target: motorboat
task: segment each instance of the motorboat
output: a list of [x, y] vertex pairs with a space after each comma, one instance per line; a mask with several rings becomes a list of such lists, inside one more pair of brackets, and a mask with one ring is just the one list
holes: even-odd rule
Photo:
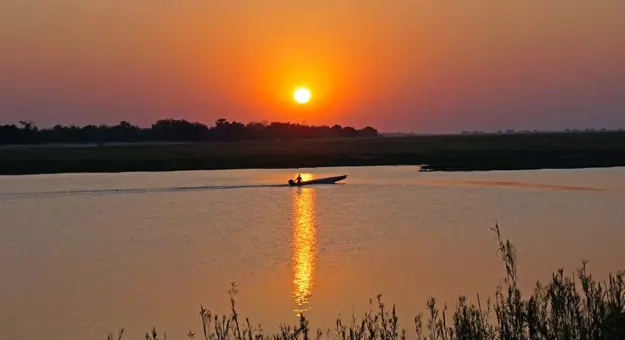
[[314, 179], [311, 180], [298, 182], [291, 179], [288, 182], [290, 186], [303, 186], [307, 185], [326, 184], [333, 184], [346, 178], [347, 178], [347, 175], [341, 175], [343, 176], [338, 176], [322, 178]]

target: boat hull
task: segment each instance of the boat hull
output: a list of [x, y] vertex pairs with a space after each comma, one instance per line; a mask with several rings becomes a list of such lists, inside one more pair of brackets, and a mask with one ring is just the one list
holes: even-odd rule
[[292, 186], [304, 186], [308, 185], [327, 184], [332, 184], [336, 183], [336, 182], [344, 179], [347, 178], [347, 175], [341, 175], [343, 176], [339, 176], [323, 178], [315, 179], [298, 183], [292, 180], [289, 180], [289, 185]]

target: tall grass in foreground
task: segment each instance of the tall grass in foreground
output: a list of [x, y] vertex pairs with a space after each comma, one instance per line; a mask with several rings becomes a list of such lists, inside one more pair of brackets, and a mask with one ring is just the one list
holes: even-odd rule
[[[495, 226], [492, 230], [496, 233], [500, 255], [506, 270], [504, 285], [497, 288], [494, 303], [489, 298], [483, 306], [478, 294], [477, 304], [469, 303], [464, 295], [459, 297], [455, 311], [450, 312], [445, 304], [441, 310], [433, 297], [426, 303], [427, 315], [419, 314], [414, 319], [414, 328], [409, 336], [406, 329], [399, 329], [395, 306], [389, 309], [382, 301], [381, 296], [377, 297], [377, 310], [366, 312], [358, 322], [354, 317], [346, 324], [339, 316], [333, 332], [317, 330], [312, 334], [306, 318], [302, 314], [298, 325], [282, 325], [278, 334], [265, 334], [260, 326], [254, 327], [247, 318], [242, 320], [236, 311], [235, 296], [237, 292], [234, 283], [230, 291], [231, 309], [229, 315], [219, 316], [201, 306], [202, 331], [198, 334], [191, 332], [186, 336], [191, 339], [198, 338], [210, 340], [318, 340], [324, 336], [329, 339], [350, 340], [402, 340], [409, 338], [436, 340], [476, 339], [625, 339], [625, 294], [624, 273], [620, 270], [616, 275], [610, 274], [608, 280], [603, 282], [595, 281], [587, 271], [585, 262], [577, 271], [577, 278], [564, 276], [562, 268], [553, 274], [550, 281], [545, 285], [537, 282], [532, 295], [525, 299], [517, 286], [517, 270], [515, 249], [509, 241], [502, 241], [499, 227]], [[155, 329], [145, 335], [146, 340], [167, 339], [166, 335], [160, 336]], [[123, 328], [117, 338], [122, 339]], [[109, 334], [108, 339], [114, 340], [113, 334]]]

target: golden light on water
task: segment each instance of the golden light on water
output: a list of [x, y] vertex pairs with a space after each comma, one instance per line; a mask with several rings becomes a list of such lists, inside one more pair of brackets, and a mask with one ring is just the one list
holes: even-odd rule
[[299, 314], [310, 309], [309, 301], [314, 283], [314, 275], [317, 245], [316, 236], [316, 224], [315, 213], [316, 193], [314, 189], [306, 188], [299, 188], [294, 190], [292, 195], [293, 211], [292, 267], [293, 273], [293, 296], [297, 306], [296, 313]]

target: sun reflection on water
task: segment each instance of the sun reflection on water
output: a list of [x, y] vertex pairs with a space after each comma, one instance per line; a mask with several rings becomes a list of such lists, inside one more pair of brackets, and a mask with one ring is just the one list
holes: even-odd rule
[[315, 213], [316, 193], [314, 189], [306, 188], [293, 189], [292, 200], [293, 207], [292, 211], [293, 219], [292, 259], [293, 281], [293, 295], [297, 308], [295, 311], [298, 315], [310, 309], [309, 301], [314, 283], [314, 275], [317, 246], [316, 233], [316, 224]]

